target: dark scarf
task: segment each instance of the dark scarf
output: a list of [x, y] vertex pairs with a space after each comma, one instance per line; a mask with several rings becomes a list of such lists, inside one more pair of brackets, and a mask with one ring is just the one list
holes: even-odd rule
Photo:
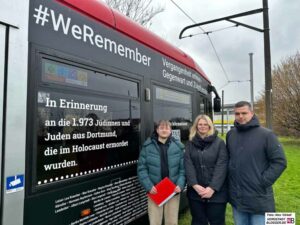
[[216, 139], [217, 135], [217, 130], [214, 134], [203, 138], [201, 138], [201, 137], [197, 132], [196, 134], [193, 138], [191, 142], [198, 148], [202, 151], [203, 149], [209, 145]]

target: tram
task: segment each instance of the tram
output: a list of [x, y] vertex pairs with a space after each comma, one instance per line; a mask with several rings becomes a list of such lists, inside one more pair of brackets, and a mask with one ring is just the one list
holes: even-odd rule
[[1, 225], [26, 225], [129, 224], [146, 214], [147, 205], [146, 196], [137, 179], [136, 168], [141, 145], [154, 129], [154, 123], [161, 119], [169, 119], [172, 124], [173, 135], [184, 143], [188, 140], [188, 132], [194, 118], [201, 113], [212, 115], [213, 105], [213, 91], [215, 94], [214, 105], [217, 111], [220, 106], [220, 99], [210, 81], [200, 67], [188, 55], [97, 0], [15, 0], [5, 1], [1, 0], [0, 17], [0, 115], [0, 180], [1, 188], [0, 211]]

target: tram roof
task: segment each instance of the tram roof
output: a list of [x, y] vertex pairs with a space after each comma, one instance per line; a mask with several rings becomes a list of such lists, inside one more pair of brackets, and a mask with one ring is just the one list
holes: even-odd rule
[[209, 83], [210, 81], [204, 72], [196, 62], [188, 55], [184, 52], [178, 48], [172, 45], [155, 34], [151, 32], [137, 23], [133, 21], [117, 11], [112, 9], [104, 3], [99, 0], [56, 0], [61, 2], [77, 11], [87, 15], [92, 18], [113, 28], [120, 32], [157, 51], [187, 66], [201, 74]]

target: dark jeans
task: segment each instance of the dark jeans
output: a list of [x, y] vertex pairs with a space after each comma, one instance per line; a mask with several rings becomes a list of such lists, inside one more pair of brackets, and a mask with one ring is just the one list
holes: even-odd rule
[[225, 225], [225, 221], [226, 203], [218, 203], [204, 202], [191, 199], [189, 199], [190, 211], [191, 211], [192, 219], [192, 224], [190, 225], [208, 225], [208, 223], [211, 225]]

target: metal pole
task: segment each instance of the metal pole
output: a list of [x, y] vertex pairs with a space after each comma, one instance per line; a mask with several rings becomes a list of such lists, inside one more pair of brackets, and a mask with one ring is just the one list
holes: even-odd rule
[[[182, 39], [183, 37], [183, 33], [187, 30], [191, 28], [207, 24], [218, 22], [224, 20], [229, 20], [233, 18], [236, 18], [245, 16], [259, 13], [263, 12], [263, 9], [255, 9], [257, 10], [253, 10], [237, 14], [229, 16], [216, 19], [208, 21], [202, 22], [203, 23], [198, 23], [187, 26], [181, 31], [179, 35], [179, 39]], [[258, 31], [263, 32], [263, 30], [255, 28], [256, 27], [249, 26], [247, 25], [248, 28], [254, 29]], [[238, 22], [236, 21], [231, 21], [229, 22], [238, 23]], [[246, 24], [239, 23], [239, 24], [243, 26]]]
[[221, 134], [223, 137], [224, 133], [224, 90], [222, 90], [222, 111], [221, 122], [222, 124], [221, 129]]
[[265, 96], [266, 116], [266, 124], [267, 128], [272, 129], [272, 87], [271, 66], [271, 59], [270, 44], [269, 25], [268, 4], [268, 0], [263, 0], [263, 10], [264, 8], [263, 15], [264, 35], [264, 46], [265, 66]]
[[229, 109], [228, 107], [226, 111], [227, 115], [227, 131], [228, 133], [230, 129], [229, 122]]
[[250, 90], [251, 100], [252, 110], [254, 110], [254, 90], [253, 86], [254, 88], [253, 71], [253, 53], [249, 53], [250, 61]]

